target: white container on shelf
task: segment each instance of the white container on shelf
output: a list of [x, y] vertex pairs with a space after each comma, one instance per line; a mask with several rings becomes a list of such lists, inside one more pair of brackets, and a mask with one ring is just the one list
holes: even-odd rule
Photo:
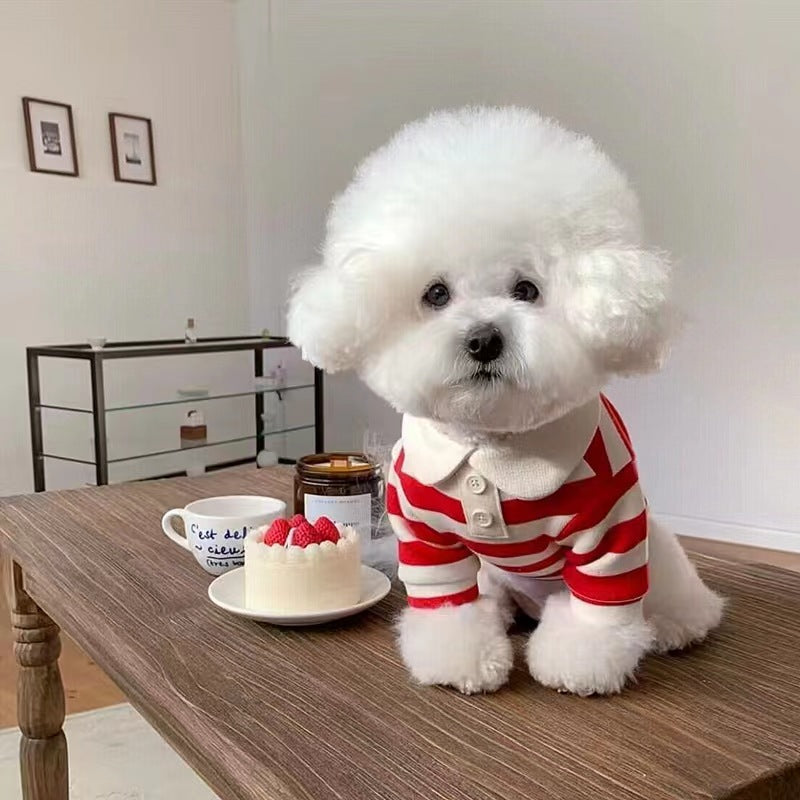
[[273, 451], [267, 450], [261, 450], [257, 456], [257, 467], [262, 468], [269, 467], [277, 465], [279, 462], [278, 454]]
[[185, 332], [185, 343], [189, 344], [196, 343], [198, 339], [197, 334], [195, 326], [195, 318], [188, 318], [186, 327]]

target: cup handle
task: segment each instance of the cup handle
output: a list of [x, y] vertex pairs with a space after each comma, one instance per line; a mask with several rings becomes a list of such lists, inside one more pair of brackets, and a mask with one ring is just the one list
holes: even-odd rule
[[187, 550], [191, 549], [188, 539], [178, 533], [172, 526], [172, 518], [179, 517], [184, 520], [184, 525], [186, 525], [185, 513], [184, 509], [172, 509], [164, 514], [162, 518], [162, 528], [164, 533], [173, 541]]

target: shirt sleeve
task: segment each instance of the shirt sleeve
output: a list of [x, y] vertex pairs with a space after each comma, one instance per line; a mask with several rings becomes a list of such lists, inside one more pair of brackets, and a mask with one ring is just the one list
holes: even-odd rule
[[386, 492], [387, 512], [398, 541], [399, 568], [398, 576], [405, 585], [409, 606], [416, 608], [436, 608], [448, 605], [460, 605], [472, 602], [478, 598], [477, 574], [481, 563], [454, 535], [440, 533], [417, 518], [404, 495], [401, 481], [396, 468], [397, 459], [402, 453], [401, 442], [394, 449]]
[[570, 534], [563, 577], [572, 597], [573, 610], [582, 617], [611, 623], [642, 618], [642, 600], [648, 589], [647, 517], [646, 504], [632, 463], [632, 475], [626, 480], [620, 480], [615, 476], [590, 509], [576, 519], [575, 530]]

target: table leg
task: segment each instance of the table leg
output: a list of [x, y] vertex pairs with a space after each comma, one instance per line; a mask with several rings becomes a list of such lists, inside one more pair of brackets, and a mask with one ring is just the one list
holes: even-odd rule
[[58, 626], [37, 606], [24, 589], [22, 572], [18, 565], [10, 563], [6, 574], [15, 643], [14, 650], [19, 669], [17, 688], [17, 717], [22, 736], [20, 746], [20, 765], [23, 800], [68, 800], [68, 768], [66, 739], [62, 730], [65, 713], [64, 691], [58, 663], [61, 647]]

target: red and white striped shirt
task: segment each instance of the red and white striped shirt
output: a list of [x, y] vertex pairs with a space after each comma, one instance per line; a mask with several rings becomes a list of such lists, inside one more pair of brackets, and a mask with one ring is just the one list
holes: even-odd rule
[[636, 606], [647, 591], [647, 514], [628, 433], [610, 401], [604, 395], [552, 424], [489, 447], [457, 443], [428, 420], [404, 417], [402, 440], [396, 445], [387, 490], [387, 509], [399, 542], [399, 578], [404, 582], [411, 607], [427, 608], [468, 603], [478, 598], [477, 575], [481, 559], [515, 575], [564, 583], [580, 606]]

